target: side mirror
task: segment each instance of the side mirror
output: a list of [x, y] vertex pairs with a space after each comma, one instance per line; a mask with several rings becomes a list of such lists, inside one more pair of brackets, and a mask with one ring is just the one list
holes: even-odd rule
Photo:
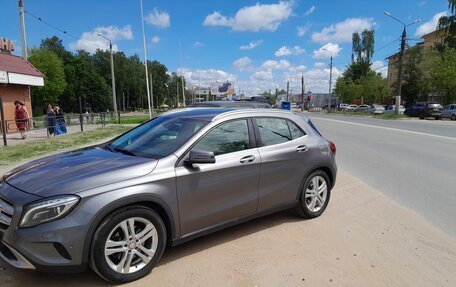
[[195, 164], [202, 164], [215, 163], [215, 157], [213, 152], [211, 152], [200, 150], [191, 150], [189, 153], [189, 158], [185, 162], [190, 165]]

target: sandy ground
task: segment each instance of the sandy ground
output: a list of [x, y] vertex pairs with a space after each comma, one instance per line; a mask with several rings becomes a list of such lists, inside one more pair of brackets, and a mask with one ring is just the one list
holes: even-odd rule
[[[282, 212], [246, 223], [167, 250], [159, 265], [145, 278], [122, 286], [312, 286], [456, 286], [456, 240], [433, 227], [417, 214], [400, 206], [362, 182], [346, 173], [340, 172], [328, 209], [321, 217], [311, 220], [301, 220], [291, 212]], [[37, 286], [112, 286], [100, 279], [91, 271], [81, 274], [65, 275], [43, 274], [15, 269], [0, 260], [0, 287]]]

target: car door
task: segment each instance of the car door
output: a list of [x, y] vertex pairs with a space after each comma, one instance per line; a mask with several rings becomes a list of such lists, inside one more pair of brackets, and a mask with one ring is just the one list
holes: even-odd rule
[[194, 233], [201, 230], [256, 213], [258, 200], [258, 188], [260, 168], [260, 159], [259, 154], [255, 147], [251, 121], [245, 118], [220, 124], [207, 133], [194, 145], [192, 149], [215, 152], [215, 163], [209, 164], [196, 164], [192, 166], [181, 164], [176, 167], [178, 202], [182, 235]]
[[293, 122], [287, 119], [271, 117], [259, 117], [254, 119], [255, 130], [259, 135], [259, 145], [258, 150], [261, 157], [261, 170], [259, 188], [259, 199], [258, 210], [259, 212], [291, 203], [296, 201], [300, 186], [304, 176], [308, 171], [310, 167], [308, 163], [309, 153], [317, 143], [312, 141], [301, 128], [300, 128]]

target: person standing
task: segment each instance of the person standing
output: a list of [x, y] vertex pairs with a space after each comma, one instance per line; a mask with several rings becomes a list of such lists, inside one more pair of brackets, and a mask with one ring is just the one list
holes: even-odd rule
[[20, 101], [16, 100], [14, 103], [15, 107], [15, 119], [17, 128], [20, 132], [22, 139], [26, 139], [25, 129], [26, 131], [26, 125], [29, 119], [29, 116], [24, 103]]
[[54, 106], [55, 120], [55, 135], [67, 134], [66, 124], [65, 122], [63, 110], [57, 105]]
[[48, 105], [46, 119], [46, 123], [48, 131], [49, 136], [50, 135], [54, 134], [55, 130], [55, 113], [51, 105], [49, 103]]

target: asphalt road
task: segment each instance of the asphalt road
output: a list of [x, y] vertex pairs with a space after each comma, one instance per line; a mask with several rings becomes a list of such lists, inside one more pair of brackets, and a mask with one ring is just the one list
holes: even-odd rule
[[337, 160], [339, 168], [360, 179], [405, 207], [409, 208], [423, 216], [433, 224], [451, 236], [456, 237], [456, 122], [452, 121], [416, 120], [386, 120], [358, 117], [349, 117], [310, 113], [309, 116], [323, 135], [327, 138], [335, 142], [337, 149]]

